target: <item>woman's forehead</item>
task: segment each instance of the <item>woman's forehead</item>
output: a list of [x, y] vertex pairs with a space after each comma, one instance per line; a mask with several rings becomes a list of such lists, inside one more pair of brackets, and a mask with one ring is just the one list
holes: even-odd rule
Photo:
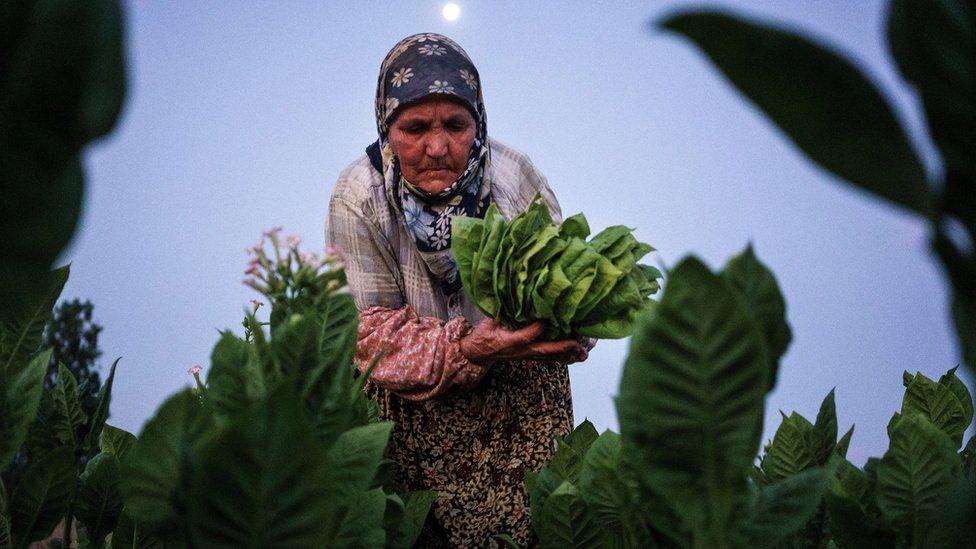
[[429, 120], [435, 118], [445, 119], [461, 115], [474, 121], [475, 116], [464, 102], [456, 97], [440, 95], [431, 95], [406, 105], [401, 106], [392, 114], [391, 124], [401, 121], [418, 120]]

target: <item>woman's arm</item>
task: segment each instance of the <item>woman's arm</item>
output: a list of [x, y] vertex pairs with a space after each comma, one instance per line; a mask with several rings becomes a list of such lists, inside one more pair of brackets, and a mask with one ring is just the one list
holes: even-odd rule
[[371, 307], [361, 313], [356, 354], [356, 364], [360, 371], [365, 371], [377, 353], [381, 353], [379, 361], [371, 373], [371, 380], [380, 386], [410, 400], [423, 400], [440, 395], [455, 386], [466, 387], [474, 385], [485, 374], [486, 366], [470, 362], [461, 350], [460, 342], [471, 330], [471, 326], [462, 316], [452, 319], [445, 323], [434, 317], [419, 317], [409, 305], [396, 309]]
[[434, 317], [419, 317], [404, 301], [397, 279], [392, 251], [382, 232], [354, 202], [334, 195], [330, 203], [326, 241], [341, 250], [346, 259], [345, 266], [349, 289], [360, 313], [355, 363], [358, 369], [365, 372], [376, 353], [383, 351], [382, 357], [371, 375], [371, 380], [379, 386], [412, 400], [421, 400], [434, 397], [457, 385], [466, 386], [475, 384], [484, 373], [484, 367], [470, 363], [460, 352], [459, 341], [472, 327], [461, 317], [445, 323]]

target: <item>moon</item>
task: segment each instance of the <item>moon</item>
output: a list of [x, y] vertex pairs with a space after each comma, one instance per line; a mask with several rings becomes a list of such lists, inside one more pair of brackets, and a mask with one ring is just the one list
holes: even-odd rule
[[442, 15], [446, 21], [453, 21], [457, 20], [460, 14], [461, 10], [459, 5], [455, 3], [448, 3], [443, 6]]

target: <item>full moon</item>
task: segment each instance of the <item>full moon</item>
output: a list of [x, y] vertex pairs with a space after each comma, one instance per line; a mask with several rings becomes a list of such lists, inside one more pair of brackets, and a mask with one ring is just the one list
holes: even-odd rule
[[445, 4], [442, 10], [442, 14], [445, 20], [450, 21], [455, 21], [459, 17], [461, 10], [458, 4], [454, 3]]

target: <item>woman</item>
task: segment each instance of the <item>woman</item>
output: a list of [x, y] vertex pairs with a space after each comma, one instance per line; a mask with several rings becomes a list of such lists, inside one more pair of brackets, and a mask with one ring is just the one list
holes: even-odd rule
[[493, 202], [507, 219], [525, 210], [539, 192], [558, 222], [562, 212], [545, 180], [524, 155], [488, 138], [479, 74], [467, 55], [454, 41], [437, 34], [418, 34], [400, 41], [382, 62], [375, 104], [379, 140], [342, 172], [331, 197], [327, 231], [328, 242], [344, 251], [350, 290], [361, 313], [356, 358], [360, 371], [380, 349], [384, 352], [366, 387], [379, 404], [382, 418], [396, 422], [388, 451], [397, 464], [396, 476], [409, 490], [432, 489], [439, 493], [418, 545], [423, 546], [491, 546], [494, 535], [506, 533], [522, 544], [531, 543], [528, 502], [523, 483], [525, 470], [537, 470], [551, 458], [557, 437], [567, 435], [573, 424], [567, 363], [585, 360], [589, 346], [575, 340], [540, 342], [541, 322], [512, 332], [482, 315], [464, 294], [450, 249], [450, 220], [453, 215], [481, 217]]

